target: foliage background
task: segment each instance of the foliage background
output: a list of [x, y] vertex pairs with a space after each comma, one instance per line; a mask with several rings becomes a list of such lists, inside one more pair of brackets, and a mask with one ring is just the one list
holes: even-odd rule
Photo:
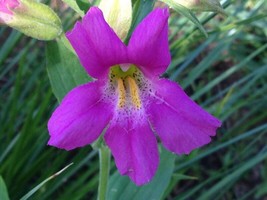
[[[193, 152], [188, 156], [176, 156], [162, 151], [161, 160], [166, 161], [170, 165], [161, 165], [160, 171], [167, 179], [161, 179], [159, 173], [151, 185], [140, 188], [136, 188], [130, 184], [128, 178], [118, 176], [113, 162], [111, 172], [112, 176], [108, 199], [152, 199], [154, 191], [150, 189], [156, 185], [163, 189], [153, 199], [264, 199], [267, 195], [267, 103], [267, 19], [267, 6], [264, 0], [255, 1], [251, 0], [234, 0], [222, 2], [229, 17], [224, 17], [210, 13], [197, 13], [197, 17], [204, 25], [209, 37], [205, 38], [201, 32], [186, 18], [173, 11], [169, 20], [170, 28], [170, 47], [172, 55], [172, 62], [168, 70], [163, 76], [179, 82], [188, 94], [206, 109], [223, 121], [223, 125], [214, 138], [212, 143]], [[68, 152], [47, 146], [48, 136], [46, 125], [52, 112], [58, 104], [50, 85], [46, 67], [45, 43], [27, 37], [16, 31], [6, 27], [0, 27], [0, 176], [0, 200], [7, 189], [10, 199], [19, 199], [40, 183], [70, 163], [75, 163], [65, 171], [40, 187], [38, 191], [32, 195], [29, 199], [57, 199], [61, 200], [72, 199], [96, 199], [99, 168], [97, 152], [89, 146]], [[57, 2], [49, 2], [65, 22], [64, 27], [67, 31], [78, 18], [74, 17], [74, 13], [64, 4]], [[141, 19], [151, 8], [151, 1], [143, 1], [135, 0], [136, 6], [136, 19]], [[88, 5], [81, 4], [83, 8], [88, 9]]]

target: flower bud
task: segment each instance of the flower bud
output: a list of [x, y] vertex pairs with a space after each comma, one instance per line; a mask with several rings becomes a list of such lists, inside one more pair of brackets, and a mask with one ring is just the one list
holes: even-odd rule
[[53, 10], [47, 6], [41, 3], [38, 3], [33, 0], [0, 0], [0, 23], [5, 24], [11, 27], [16, 29], [24, 34], [40, 40], [51, 40], [59, 36], [62, 32], [62, 27], [61, 22], [59, 18]]
[[102, 11], [104, 15], [105, 19], [108, 23], [113, 29], [120, 38], [123, 41], [126, 37], [130, 28], [132, 19], [132, 9], [131, 0], [102, 0], [100, 3], [99, 7]]

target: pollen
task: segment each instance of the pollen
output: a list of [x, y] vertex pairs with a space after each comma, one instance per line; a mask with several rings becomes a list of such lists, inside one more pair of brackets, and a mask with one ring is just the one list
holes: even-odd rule
[[126, 92], [123, 81], [121, 78], [119, 78], [117, 79], [118, 89], [118, 93], [119, 97], [118, 102], [118, 107], [122, 108], [123, 107], [125, 106], [126, 102]]
[[135, 107], [139, 109], [141, 108], [141, 101], [139, 95], [139, 90], [137, 85], [135, 81], [132, 77], [128, 76], [127, 75], [126, 80], [129, 86], [130, 92], [131, 100]]

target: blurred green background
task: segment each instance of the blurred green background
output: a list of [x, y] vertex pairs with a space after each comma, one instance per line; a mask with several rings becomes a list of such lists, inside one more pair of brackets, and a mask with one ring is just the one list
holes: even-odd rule
[[[132, 186], [127, 177], [120, 177], [112, 161], [111, 182], [107, 199], [153, 199], [193, 199], [212, 200], [221, 199], [264, 199], [267, 195], [267, 38], [267, 4], [265, 0], [222, 1], [229, 16], [225, 17], [209, 13], [197, 13], [198, 18], [204, 26], [209, 36], [208, 39], [186, 18], [172, 10], [169, 22], [170, 26], [169, 35], [170, 47], [172, 55], [172, 62], [167, 71], [163, 76], [179, 82], [189, 95], [204, 108], [217, 117], [222, 120], [223, 124], [210, 144], [200, 149], [193, 151], [189, 156], [177, 156], [163, 151], [160, 159], [172, 164], [164, 166], [162, 161], [159, 173], [152, 183], [142, 188]], [[16, 31], [6, 27], [0, 27], [0, 176], [0, 200], [7, 189], [10, 199], [19, 199], [29, 192], [35, 192], [31, 189], [72, 162], [75, 163], [59, 175], [40, 187], [30, 198], [39, 200], [52, 199], [65, 200], [72, 199], [96, 199], [97, 191], [99, 167], [98, 153], [89, 146], [68, 152], [46, 145], [49, 137], [47, 130], [47, 122], [52, 112], [58, 104], [52, 92], [46, 69], [45, 43], [27, 37]], [[53, 7], [65, 21], [65, 30], [69, 29], [76, 19], [70, 9], [58, 2], [53, 2]], [[135, 8], [139, 11], [138, 16], [146, 14], [150, 10], [151, 2], [135, 0], [140, 4]], [[153, 185], [160, 186], [159, 194], [153, 196]], [[160, 179], [160, 173], [168, 179]]]

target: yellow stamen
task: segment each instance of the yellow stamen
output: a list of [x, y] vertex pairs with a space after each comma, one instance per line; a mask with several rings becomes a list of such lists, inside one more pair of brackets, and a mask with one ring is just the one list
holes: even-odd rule
[[138, 109], [141, 108], [141, 101], [139, 96], [138, 87], [135, 81], [132, 77], [128, 76], [127, 76], [126, 80], [127, 80], [130, 90], [130, 94], [132, 102]]
[[125, 105], [126, 101], [126, 92], [123, 82], [124, 81], [120, 78], [117, 79], [118, 89], [119, 98], [118, 102], [118, 106], [121, 108]]

